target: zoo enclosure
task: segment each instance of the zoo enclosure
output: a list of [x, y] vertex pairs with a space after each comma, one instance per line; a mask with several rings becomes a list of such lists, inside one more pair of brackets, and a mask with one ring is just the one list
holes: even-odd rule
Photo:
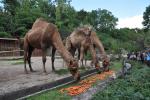
[[[4, 57], [15, 56], [23, 56], [23, 51], [24, 53], [23, 46], [23, 38], [19, 39], [13, 38], [0, 38], [0, 57]], [[35, 56], [40, 56], [41, 54], [41, 50], [37, 49], [34, 50], [32, 55]]]

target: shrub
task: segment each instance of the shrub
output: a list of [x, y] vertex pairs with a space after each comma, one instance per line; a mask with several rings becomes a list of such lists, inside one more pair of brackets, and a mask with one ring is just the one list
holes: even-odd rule
[[9, 33], [5, 32], [0, 32], [0, 37], [2, 38], [7, 37], [11, 37], [11, 35]]

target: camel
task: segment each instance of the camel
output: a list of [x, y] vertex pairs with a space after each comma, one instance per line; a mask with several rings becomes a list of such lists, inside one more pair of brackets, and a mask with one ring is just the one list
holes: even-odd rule
[[54, 52], [56, 48], [60, 54], [65, 61], [67, 65], [70, 72], [74, 78], [74, 79], [79, 80], [80, 78], [80, 76], [78, 70], [78, 64], [77, 60], [74, 59], [72, 55], [71, 55], [69, 51], [67, 51], [67, 50], [63, 44], [63, 43], [57, 28], [54, 24], [50, 23], [49, 23], [43, 19], [42, 18], [38, 18], [34, 23], [32, 27], [26, 34], [24, 38], [24, 68], [26, 73], [28, 73], [26, 66], [26, 61], [28, 61], [29, 67], [31, 72], [33, 72], [34, 71], [31, 66], [31, 58], [32, 52], [35, 48], [40, 49], [42, 50], [42, 54], [43, 68], [44, 73], [46, 73], [45, 62], [46, 64], [46, 53], [51, 47], [53, 48], [52, 53], [53, 56], [53, 50]]
[[101, 42], [97, 36], [95, 31], [90, 27], [88, 26], [83, 26], [85, 27], [80, 27], [76, 29], [71, 33], [69, 37], [67, 37], [66, 46], [68, 50], [68, 52], [69, 50], [74, 57], [74, 53], [76, 50], [76, 48], [79, 52], [78, 58], [79, 58], [82, 63], [83, 61], [83, 57], [85, 52], [86, 54], [87, 50], [91, 50], [89, 51], [91, 52], [93, 61], [92, 61], [97, 69], [98, 69], [99, 65], [98, 62], [98, 58], [96, 57], [96, 53], [95, 49], [98, 48], [98, 49], [101, 54], [103, 62], [104, 70], [108, 70], [109, 60], [106, 54], [103, 46]]
[[[70, 34], [71, 35], [67, 37], [66, 42], [66, 47], [70, 53], [74, 56], [76, 50], [78, 50], [79, 53], [78, 58], [80, 62], [80, 63], [83, 62], [84, 54], [86, 52], [89, 50], [92, 56], [92, 59], [96, 69], [98, 69], [99, 72], [100, 70], [100, 68], [97, 57], [96, 56], [96, 52], [94, 48], [93, 42], [91, 38], [91, 36], [92, 28], [90, 27], [80, 27], [76, 29]], [[79, 65], [81, 66], [81, 64]]]

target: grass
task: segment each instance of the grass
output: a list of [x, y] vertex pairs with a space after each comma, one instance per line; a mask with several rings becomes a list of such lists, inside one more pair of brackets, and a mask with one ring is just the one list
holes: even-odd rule
[[145, 65], [142, 64], [137, 62], [131, 62], [133, 66], [133, 68], [129, 71], [125, 77], [126, 78], [121, 78], [117, 79], [111, 84], [107, 87], [106, 87], [104, 91], [99, 92], [93, 96], [92, 100], [150, 100], [150, 78], [149, 76], [150, 68]]
[[15, 60], [11, 61], [12, 66], [13, 65], [24, 64], [24, 63], [23, 59], [17, 59], [19, 60]]
[[43, 93], [29, 98], [26, 100], [69, 100], [72, 98], [70, 96], [62, 94], [57, 90], [59, 89], [56, 89], [51, 91], [45, 92]]
[[109, 66], [111, 70], [118, 71], [122, 68], [122, 61], [116, 60], [118, 61], [111, 62], [110, 66]]
[[69, 73], [69, 70], [67, 69], [58, 69], [60, 70], [56, 70], [55, 73], [59, 75], [63, 75]]
[[[70, 73], [68, 69], [58, 69], [60, 70], [56, 70], [55, 73], [59, 75], [62, 75]], [[85, 68], [84, 67], [80, 67], [79, 70], [81, 72], [85, 72]]]

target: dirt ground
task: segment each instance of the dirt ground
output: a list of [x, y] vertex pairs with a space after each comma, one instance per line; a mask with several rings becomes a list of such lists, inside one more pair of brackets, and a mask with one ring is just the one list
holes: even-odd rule
[[[43, 72], [42, 59], [41, 57], [32, 57], [31, 60], [32, 64], [32, 68], [37, 72], [32, 72], [32, 74], [29, 70], [29, 74], [25, 74], [24, 69], [24, 65], [22, 64], [14, 64], [14, 62], [12, 61], [1, 61], [0, 59], [0, 95], [3, 94], [18, 90], [23, 89], [34, 86], [57, 80], [58, 80], [67, 76], [68, 76], [72, 75], [70, 73], [63, 75], [59, 75], [53, 72], [52, 73], [51, 64], [51, 58], [49, 57], [47, 57], [46, 68], [48, 74], [46, 76]], [[63, 60], [61, 59], [55, 59], [55, 66], [56, 70], [62, 69], [66, 69], [68, 67], [63, 67]], [[87, 64], [88, 66], [90, 62], [88, 60]], [[28, 64], [27, 67], [28, 69]]]

